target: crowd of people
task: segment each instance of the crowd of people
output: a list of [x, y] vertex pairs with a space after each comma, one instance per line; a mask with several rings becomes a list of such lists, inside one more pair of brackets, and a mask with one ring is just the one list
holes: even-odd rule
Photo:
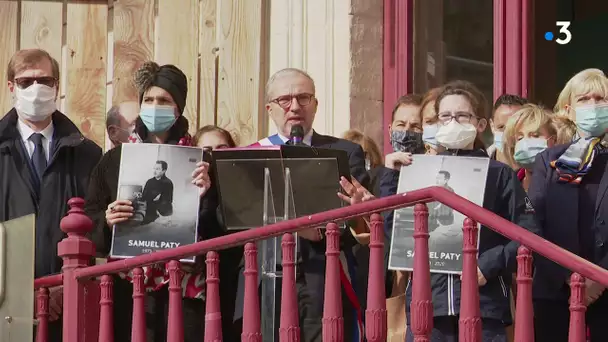
[[[378, 188], [358, 189], [361, 198], [369, 199], [395, 194], [401, 168], [412, 164], [414, 153], [490, 157], [490, 164], [485, 189], [484, 208], [604, 268], [608, 267], [606, 219], [608, 221], [608, 133], [608, 79], [600, 69], [586, 69], [573, 76], [562, 90], [552, 111], [517, 95], [505, 94], [498, 97], [492, 109], [488, 109], [482, 93], [471, 83], [464, 81], [453, 81], [420, 95], [408, 94], [401, 97], [393, 110], [390, 137], [394, 151], [384, 156], [384, 164], [374, 163], [377, 147], [363, 147], [370, 159], [372, 182], [378, 184]], [[513, 274], [516, 270], [516, 253], [518, 245], [482, 226], [479, 243], [478, 274], [483, 341], [510, 341], [507, 327], [513, 323]], [[535, 269], [533, 285], [535, 341], [567, 341], [569, 324], [569, 279], [572, 272], [538, 255], [534, 263]], [[434, 315], [433, 341], [458, 341], [458, 318], [460, 299], [460, 279], [453, 275], [431, 274]], [[604, 286], [588, 279], [586, 283], [587, 322], [590, 342], [603, 341], [608, 335], [608, 328], [600, 322], [608, 310], [607, 297]], [[389, 273], [387, 279], [390, 284], [389, 300], [405, 298], [406, 316], [410, 317], [411, 289], [410, 285], [411, 275], [404, 272]], [[385, 219], [386, 236], [390, 239], [392, 227], [392, 212]], [[406, 341], [413, 341], [412, 333], [408, 328]], [[358, 135], [350, 131], [346, 136], [353, 137]]]
[[[392, 151], [383, 157], [375, 142], [358, 130], [347, 131], [342, 138], [319, 134], [312, 128], [318, 104], [313, 78], [304, 71], [290, 68], [273, 73], [266, 86], [266, 110], [279, 132], [253, 145], [289, 145], [292, 126], [300, 125], [304, 130], [303, 144], [347, 151], [352, 178], [338, 180], [345, 193], [338, 195], [351, 205], [396, 193], [400, 169], [414, 163], [416, 154], [488, 157], [490, 161], [483, 207], [518, 225], [603, 267], [608, 269], [608, 201], [608, 107], [608, 80], [601, 70], [585, 69], [568, 80], [552, 111], [517, 95], [503, 94], [491, 108], [480, 90], [467, 81], [455, 80], [422, 94], [406, 94], [396, 101], [389, 130]], [[60, 272], [62, 263], [57, 254], [57, 244], [64, 236], [58, 224], [67, 211], [67, 200], [75, 196], [86, 198], [85, 210], [95, 224], [91, 237], [100, 258], [108, 256], [113, 225], [130, 219], [134, 210], [131, 202], [116, 199], [122, 143], [148, 143], [196, 146], [209, 150], [237, 147], [229, 132], [213, 125], [200, 128], [193, 137], [188, 134], [190, 124], [183, 114], [188, 91], [186, 75], [176, 66], [145, 62], [133, 76], [140, 97], [112, 108], [107, 116], [107, 132], [114, 148], [106, 152], [82, 134], [73, 122], [55, 107], [60, 77], [58, 63], [44, 50], [32, 49], [18, 51], [8, 64], [7, 81], [15, 105], [0, 121], [0, 219], [4, 221], [36, 213], [36, 278]], [[508, 341], [507, 327], [513, 323], [512, 290], [518, 244], [482, 226], [479, 245], [478, 274], [483, 341]], [[363, 312], [366, 300], [369, 221], [363, 218], [347, 222], [350, 227], [342, 232], [340, 249], [344, 260], [342, 283], [345, 341], [363, 341]], [[325, 239], [323, 230], [313, 229], [298, 235], [302, 255], [297, 268], [296, 287], [302, 341], [321, 341], [325, 268]], [[567, 342], [569, 313], [568, 308], [570, 270], [537, 256], [533, 283], [536, 341]], [[243, 314], [243, 271], [242, 246], [220, 252], [220, 287], [223, 332], [225, 341], [239, 341]], [[460, 301], [460, 278], [454, 275], [431, 274], [434, 316], [432, 341], [458, 341], [458, 320]], [[204, 264], [200, 259], [193, 265], [183, 265], [186, 276], [183, 292], [184, 341], [200, 341], [203, 335], [205, 311]], [[146, 268], [146, 320], [148, 341], [165, 341], [168, 306], [167, 280], [163, 264]], [[213, 173], [208, 162], [200, 162], [192, 172], [192, 184], [200, 188], [199, 237], [206, 240], [224, 234]], [[118, 274], [114, 282], [114, 341], [131, 340], [132, 290], [130, 274]], [[600, 321], [608, 311], [608, 297], [602, 284], [586, 280], [587, 318], [591, 341], [596, 342], [608, 336], [608, 328]], [[404, 306], [407, 318], [411, 315], [411, 273], [386, 271], [387, 300]], [[50, 288], [50, 341], [61, 341], [62, 287]], [[385, 214], [386, 239], [391, 239], [392, 213]], [[406, 341], [413, 341], [411, 330], [406, 328]]]

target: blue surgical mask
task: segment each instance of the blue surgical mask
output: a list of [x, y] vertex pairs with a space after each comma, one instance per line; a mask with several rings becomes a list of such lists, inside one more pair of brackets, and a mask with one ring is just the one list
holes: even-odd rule
[[145, 125], [149, 132], [154, 133], [160, 133], [168, 131], [172, 127], [176, 120], [175, 113], [175, 109], [173, 106], [157, 105], [152, 105], [142, 104], [140, 112], [140, 117]]
[[497, 149], [502, 152], [503, 144], [503, 132], [494, 132], [494, 147], [495, 145]]
[[543, 138], [523, 138], [516, 143], [514, 151], [514, 159], [522, 168], [530, 169], [533, 165], [535, 161], [536, 156], [547, 148], [547, 140]]
[[591, 105], [575, 108], [576, 118], [576, 122], [578, 129], [584, 133], [586, 137], [602, 137], [608, 130], [608, 104], [600, 104], [598, 105]]
[[433, 147], [437, 147], [439, 145], [436, 139], [436, 135], [439, 128], [439, 124], [431, 124], [429, 125], [424, 125], [423, 128], [423, 139], [424, 143], [432, 145]]

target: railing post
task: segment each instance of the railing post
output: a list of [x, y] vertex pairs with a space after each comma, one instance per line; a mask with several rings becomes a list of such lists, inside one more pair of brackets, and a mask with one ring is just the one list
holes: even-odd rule
[[220, 289], [219, 266], [220, 261], [218, 252], [211, 251], [206, 254], [206, 298], [205, 321], [204, 342], [222, 342], [222, 319], [220, 307], [221, 298], [219, 293]]
[[173, 260], [167, 264], [167, 270], [169, 274], [169, 281], [168, 292], [169, 292], [167, 338], [167, 342], [184, 342], [184, 337], [183, 312], [182, 307], [182, 283], [183, 273], [181, 269], [181, 265], [179, 261]]
[[46, 288], [40, 288], [37, 293], [36, 298], [36, 315], [38, 322], [36, 334], [36, 342], [48, 342], [48, 329], [49, 307], [49, 290]]
[[257, 277], [258, 273], [257, 258], [257, 248], [255, 243], [247, 243], [244, 249], [245, 267], [244, 271], [245, 285], [243, 319], [243, 327], [241, 337], [241, 342], [262, 342], [258, 286], [258, 281]]
[[132, 272], [132, 283], [133, 289], [132, 293], [133, 305], [132, 317], [131, 336], [131, 342], [146, 342], [146, 314], [145, 309], [146, 291], [144, 285], [144, 272], [142, 268], [135, 268]]
[[428, 209], [426, 204], [416, 204], [414, 208], [415, 223], [413, 236], [415, 241], [414, 248], [414, 269], [412, 281], [411, 326], [415, 342], [430, 342], [433, 325], [433, 308], [431, 290], [428, 237], [429, 239], [428, 226]]
[[515, 322], [515, 341], [520, 341], [525, 342], [530, 341], [534, 341], [534, 327], [533, 316], [532, 293], [533, 259], [531, 251], [523, 245], [518, 248], [518, 253], [517, 260], [518, 264], [516, 281], [517, 283], [517, 290]]
[[585, 319], [586, 307], [585, 303], [586, 299], [585, 286], [585, 278], [576, 272], [571, 275], [570, 284], [571, 291], [570, 298], [570, 304], [569, 309], [570, 309], [569, 342], [586, 342], [586, 326]]
[[463, 228], [463, 266], [461, 288], [462, 297], [460, 309], [459, 328], [459, 341], [480, 342], [482, 336], [479, 300], [479, 293], [477, 257], [477, 250], [478, 230], [477, 223], [469, 218], [465, 218]]
[[370, 219], [369, 268], [368, 278], [367, 301], [365, 328], [366, 337], [368, 342], [377, 342], [386, 341], [387, 337], [387, 314], [386, 305], [385, 282], [384, 251], [384, 229], [382, 217], [378, 214], [373, 214]]
[[63, 232], [68, 236], [58, 243], [58, 254], [63, 260], [63, 342], [78, 342], [84, 340], [85, 322], [85, 284], [77, 280], [73, 273], [76, 269], [88, 266], [91, 259], [95, 254], [95, 249], [94, 245], [90, 240], [86, 238], [86, 234], [92, 230], [93, 224], [91, 220], [85, 213], [83, 209], [85, 202], [83, 198], [71, 198], [68, 202], [70, 209], [65, 217], [61, 220], [60, 227]]
[[295, 238], [291, 233], [285, 233], [282, 239], [282, 265], [283, 271], [281, 303], [281, 309], [279, 335], [279, 342], [300, 342], [300, 336], [299, 318], [295, 278]]
[[322, 323], [322, 337], [323, 341], [343, 341], [344, 337], [344, 325], [342, 307], [341, 285], [340, 280], [340, 264], [339, 257], [340, 253], [339, 246], [340, 243], [339, 238], [340, 233], [338, 226], [334, 223], [328, 223], [326, 231], [326, 264], [324, 298], [324, 305]]
[[114, 331], [113, 308], [113, 279], [111, 275], [103, 275], [101, 278], [100, 289], [101, 287], [100, 303], [100, 313], [99, 336], [99, 342], [114, 342]]

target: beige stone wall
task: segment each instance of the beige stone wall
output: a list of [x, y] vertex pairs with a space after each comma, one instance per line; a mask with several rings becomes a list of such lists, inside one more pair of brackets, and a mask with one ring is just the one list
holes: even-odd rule
[[350, 57], [351, 62], [350, 91], [350, 128], [356, 128], [373, 138], [381, 149], [383, 145], [383, 126], [382, 122], [383, 96], [383, 0], [351, 0]]
[[[314, 127], [320, 133], [339, 136], [351, 128], [357, 128], [372, 136], [381, 146], [382, 140], [382, 31], [383, 11], [382, 0], [270, 0], [270, 20], [268, 70], [270, 74], [286, 67], [296, 67], [308, 71], [315, 80], [318, 98], [320, 103]], [[269, 133], [277, 132], [275, 126], [269, 121]]]

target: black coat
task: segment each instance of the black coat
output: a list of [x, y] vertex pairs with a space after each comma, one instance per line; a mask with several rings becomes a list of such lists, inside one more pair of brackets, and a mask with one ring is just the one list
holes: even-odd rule
[[4, 221], [35, 213], [36, 219], [35, 276], [39, 277], [60, 272], [63, 263], [57, 255], [57, 243], [66, 236], [60, 229], [60, 221], [66, 214], [69, 208], [66, 202], [73, 197], [85, 197], [91, 171], [102, 156], [102, 149], [92, 141], [84, 137], [75, 125], [63, 114], [57, 111], [52, 114], [54, 131], [49, 162], [39, 188], [34, 179], [30, 160], [17, 127], [18, 117], [16, 110], [12, 109], [0, 121], [0, 195], [2, 201], [0, 207], [0, 220]]
[[[581, 215], [587, 215], [587, 211], [582, 212], [579, 204], [582, 185], [567, 183], [557, 183], [558, 175], [555, 169], [550, 166], [551, 162], [558, 159], [571, 144], [565, 144], [550, 148], [537, 155], [532, 175], [532, 179], [528, 193], [536, 212], [543, 238], [571, 252], [588, 259], [603, 268], [608, 270], [608, 163], [601, 165], [596, 158], [591, 171], [601, 173], [595, 175], [600, 179], [595, 203], [594, 216], [588, 220], [592, 227], [586, 227], [591, 243], [586, 244], [578, 228]], [[543, 257], [534, 255], [535, 271], [533, 285], [533, 299], [558, 300], [567, 301], [570, 292], [563, 289], [572, 272], [561, 266]], [[593, 170], [593, 167], [604, 167], [603, 170]]]
[[[481, 317], [500, 320], [507, 324], [511, 324], [510, 299], [511, 274], [516, 271], [516, 256], [519, 243], [510, 240], [487, 227], [482, 226], [480, 230], [478, 266], [487, 280], [487, 284], [479, 288]], [[540, 233], [530, 202], [514, 171], [506, 165], [497, 161], [490, 159], [484, 198], [483, 207], [520, 226], [527, 229], [536, 234]], [[434, 316], [458, 315], [460, 307], [461, 295], [461, 283], [458, 275], [431, 274], [431, 282]], [[393, 171], [390, 177], [384, 179], [390, 183], [381, 182], [382, 192], [396, 191], [398, 175], [399, 171]], [[487, 157], [486, 152], [482, 150], [470, 151], [459, 150], [458, 156]], [[406, 309], [409, 318], [412, 291], [411, 286], [407, 287], [406, 294]], [[392, 220], [387, 220], [385, 229], [389, 235], [392, 230]]]

